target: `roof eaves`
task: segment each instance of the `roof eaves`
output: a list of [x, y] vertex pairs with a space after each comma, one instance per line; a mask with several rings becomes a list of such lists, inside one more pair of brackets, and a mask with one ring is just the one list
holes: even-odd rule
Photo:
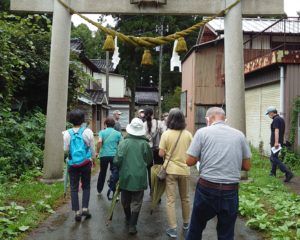
[[187, 59], [194, 50], [199, 48], [204, 47], [209, 45], [214, 44], [220, 41], [223, 41], [224, 39], [224, 37], [219, 37], [221, 38], [218, 38], [214, 40], [206, 42], [196, 45], [193, 46], [183, 58], [182, 61], [182, 63]]
[[78, 96], [78, 100], [82, 102], [92, 106], [93, 105], [94, 105], [93, 101], [92, 101], [89, 99], [83, 96], [80, 96], [79, 98]]

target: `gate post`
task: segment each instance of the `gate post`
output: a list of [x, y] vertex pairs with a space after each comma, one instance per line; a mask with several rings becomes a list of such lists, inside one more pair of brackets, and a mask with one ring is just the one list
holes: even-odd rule
[[[227, 13], [224, 19], [225, 62], [225, 87], [226, 109], [226, 113], [228, 120], [229, 125], [245, 133], [246, 132], [245, 121], [245, 94], [244, 71], [243, 46], [242, 16], [241, 6], [241, 2], [240, 2]], [[235, 0], [228, 0], [225, 2], [229, 5], [235, 2]]]
[[[241, 131], [246, 135], [245, 102], [245, 94], [244, 71], [244, 56], [243, 41], [242, 18], [241, 2], [240, 2], [227, 13], [224, 19], [225, 63], [225, 88], [226, 110], [226, 115], [228, 119], [228, 124], [233, 127]], [[241, 171], [241, 179], [245, 180], [248, 179], [248, 175], [246, 171]], [[227, 0], [226, 3], [231, 4], [235, 2], [235, 0]]]
[[63, 148], [63, 140], [62, 131], [65, 130], [67, 106], [68, 86], [69, 63], [70, 47], [71, 18], [71, 14], [56, 0], [54, 0], [53, 22], [52, 27], [50, 61], [48, 93], [47, 111], [46, 132], [45, 142], [44, 159], [43, 177], [45, 181], [57, 180], [63, 177], [63, 159], [64, 155]]

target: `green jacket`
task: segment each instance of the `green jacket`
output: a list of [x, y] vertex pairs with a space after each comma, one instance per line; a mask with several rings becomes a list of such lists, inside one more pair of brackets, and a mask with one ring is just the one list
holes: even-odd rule
[[149, 145], [148, 140], [145, 136], [135, 136], [128, 134], [120, 143], [118, 147], [117, 154], [114, 159], [114, 164], [118, 167], [119, 171], [119, 182], [121, 190], [134, 191], [139, 191], [147, 189], [147, 166], [151, 163], [153, 158], [151, 149]]

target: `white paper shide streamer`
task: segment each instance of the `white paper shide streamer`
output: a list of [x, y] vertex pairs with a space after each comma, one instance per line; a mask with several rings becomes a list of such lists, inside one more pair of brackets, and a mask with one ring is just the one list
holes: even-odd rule
[[117, 37], [115, 37], [115, 48], [112, 58], [113, 68], [116, 69], [117, 65], [118, 65], [120, 60], [119, 53], [119, 48], [117, 44]]
[[181, 64], [180, 57], [176, 51], [175, 51], [177, 43], [178, 43], [178, 40], [175, 40], [174, 43], [173, 51], [172, 56], [170, 62], [170, 69], [171, 71], [175, 71], [175, 67], [178, 67], [179, 68], [179, 72], [181, 72]]

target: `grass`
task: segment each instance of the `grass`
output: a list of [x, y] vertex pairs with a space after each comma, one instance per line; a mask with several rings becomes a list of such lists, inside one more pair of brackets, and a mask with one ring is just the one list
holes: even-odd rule
[[22, 238], [26, 232], [35, 227], [52, 213], [54, 213], [54, 209], [62, 203], [64, 190], [63, 189], [63, 183], [57, 183], [50, 185], [43, 184], [30, 174], [32, 173], [28, 173], [21, 178], [23, 179], [16, 182], [9, 182], [0, 185], [0, 239], [22, 239]]
[[[38, 168], [37, 170], [27, 172], [18, 180], [14, 182], [8, 182], [0, 185], [0, 239], [13, 240], [20, 240], [24, 238], [28, 232], [36, 227], [51, 214], [55, 212], [54, 210], [67, 201], [63, 198], [64, 192], [64, 187], [62, 182], [55, 183], [50, 185], [42, 183], [39, 180], [42, 174]], [[92, 169], [92, 175], [96, 174], [99, 170], [99, 163], [97, 163], [96, 167]], [[66, 198], [69, 199], [69, 192]]]
[[[288, 189], [283, 183], [283, 174], [278, 170], [277, 177], [269, 177], [270, 165], [269, 159], [260, 156], [257, 151], [253, 148], [252, 167], [248, 177], [253, 181], [241, 184], [240, 195], [240, 214], [248, 220], [247, 223], [250, 227], [259, 231], [264, 235], [264, 239], [281, 240], [292, 240], [300, 239], [300, 199], [299, 195], [292, 193]], [[293, 172], [299, 175], [299, 168]]]

